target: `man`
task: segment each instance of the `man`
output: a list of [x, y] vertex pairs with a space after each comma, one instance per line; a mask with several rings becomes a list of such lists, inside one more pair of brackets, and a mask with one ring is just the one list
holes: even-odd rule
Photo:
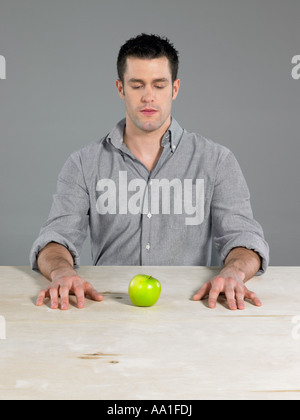
[[178, 53], [168, 39], [153, 35], [142, 34], [124, 43], [119, 52], [117, 90], [126, 107], [126, 119], [120, 122], [108, 135], [72, 154], [63, 167], [58, 179], [57, 189], [49, 217], [32, 248], [30, 257], [32, 268], [38, 270], [51, 281], [50, 286], [38, 294], [37, 305], [42, 305], [45, 298], [50, 298], [52, 309], [59, 308], [67, 310], [70, 292], [76, 294], [78, 307], [83, 308], [85, 296], [101, 302], [102, 297], [91, 285], [77, 275], [80, 249], [90, 227], [93, 263], [97, 265], [209, 265], [212, 236], [223, 263], [220, 273], [202, 286], [192, 299], [199, 300], [208, 295], [209, 308], [215, 308], [219, 293], [225, 293], [230, 310], [243, 309], [245, 297], [258, 306], [262, 304], [257, 296], [246, 288], [245, 281], [264, 272], [268, 264], [268, 247], [260, 225], [253, 219], [247, 186], [237, 161], [228, 149], [196, 134], [187, 132], [171, 116], [172, 103], [177, 97], [181, 81], [177, 78], [178, 66]]

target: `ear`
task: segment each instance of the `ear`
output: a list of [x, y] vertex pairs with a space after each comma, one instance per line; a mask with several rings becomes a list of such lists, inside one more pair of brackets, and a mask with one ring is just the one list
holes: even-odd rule
[[176, 79], [173, 84], [173, 95], [172, 99], [175, 100], [178, 94], [180, 86], [180, 79]]
[[116, 85], [118, 92], [118, 93], [122, 100], [124, 100], [124, 96], [125, 96], [124, 92], [123, 85], [122, 81], [118, 79], [117, 81], [116, 79]]

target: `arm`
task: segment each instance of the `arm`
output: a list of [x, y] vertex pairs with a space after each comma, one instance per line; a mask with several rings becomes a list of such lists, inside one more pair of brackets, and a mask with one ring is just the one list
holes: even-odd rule
[[261, 266], [261, 259], [259, 255], [255, 252], [251, 250], [242, 247], [238, 247], [231, 250], [227, 257], [225, 261], [225, 265], [220, 274], [224, 272], [229, 269], [235, 271], [240, 274], [243, 278], [243, 282], [245, 283], [255, 275], [259, 270]]
[[251, 250], [240, 247], [238, 247], [231, 250], [227, 257], [223, 268], [219, 274], [204, 284], [200, 290], [193, 296], [193, 300], [200, 300], [208, 295], [209, 299], [208, 303], [210, 308], [215, 308], [218, 296], [222, 293], [225, 293], [230, 310], [244, 309], [244, 299], [249, 298], [257, 306], [261, 306], [261, 302], [257, 297], [255, 293], [250, 291], [246, 288], [245, 283], [256, 274], [261, 266], [261, 260], [258, 254]]
[[82, 245], [86, 237], [89, 220], [89, 195], [85, 184], [83, 171], [79, 154], [74, 152], [65, 163], [58, 177], [57, 190], [53, 197], [53, 201], [49, 216], [31, 250], [30, 257], [31, 265], [34, 270], [39, 270], [51, 283], [48, 289], [40, 291], [37, 301], [37, 305], [42, 305], [45, 298], [51, 298], [51, 308], [56, 309], [60, 297], [61, 303], [61, 309], [67, 309], [69, 302], [69, 294], [72, 293], [76, 295], [78, 307], [82, 308], [84, 304], [84, 296], [88, 294], [93, 299], [102, 301], [102, 297], [95, 291], [91, 285], [78, 276], [75, 270], [79, 265], [79, 256]]
[[67, 248], [57, 243], [49, 243], [39, 253], [37, 262], [39, 270], [47, 279], [51, 281], [51, 285], [46, 289], [41, 291], [39, 294], [36, 302], [37, 306], [41, 306], [43, 303], [45, 298], [51, 298], [51, 309], [57, 309], [59, 297], [61, 301], [61, 309], [66, 310], [69, 304], [69, 294], [72, 293], [76, 294], [78, 308], [83, 308], [84, 304], [84, 296], [89, 295], [93, 300], [100, 301], [104, 298], [93, 288], [93, 286], [80, 277], [79, 277], [73, 267], [73, 258]]
[[266, 270], [269, 259], [269, 250], [268, 245], [264, 238], [263, 231], [259, 223], [253, 217], [250, 201], [250, 193], [239, 165], [233, 154], [230, 152], [221, 157], [217, 168], [211, 205], [213, 239], [224, 266], [218, 275], [206, 283], [202, 287], [194, 296], [194, 300], [200, 300], [209, 294], [209, 307], [214, 309], [219, 293], [225, 293], [230, 309], [244, 309], [244, 298], [250, 298], [258, 307], [261, 303], [254, 293], [246, 288], [245, 283], [256, 274], [261, 274]]

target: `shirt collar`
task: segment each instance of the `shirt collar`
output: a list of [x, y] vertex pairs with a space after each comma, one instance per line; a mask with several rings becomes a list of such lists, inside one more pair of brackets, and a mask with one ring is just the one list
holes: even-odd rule
[[[183, 133], [183, 129], [173, 117], [172, 117], [170, 126], [164, 135], [161, 142], [162, 148], [169, 144], [172, 152], [174, 153], [179, 143]], [[123, 136], [124, 130], [126, 123], [126, 117], [120, 121], [118, 123], [111, 131], [107, 136], [107, 140], [111, 142], [116, 148], [120, 149], [123, 144]]]
[[174, 153], [181, 139], [184, 130], [183, 129], [176, 120], [172, 117], [170, 126], [169, 127], [162, 139], [161, 145], [164, 147], [168, 144], [170, 144], [171, 150]]

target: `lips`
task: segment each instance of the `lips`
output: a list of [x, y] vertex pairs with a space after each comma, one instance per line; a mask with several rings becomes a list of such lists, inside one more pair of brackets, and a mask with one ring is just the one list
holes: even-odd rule
[[141, 110], [141, 112], [143, 115], [150, 116], [156, 114], [158, 111], [154, 109], [145, 109]]

